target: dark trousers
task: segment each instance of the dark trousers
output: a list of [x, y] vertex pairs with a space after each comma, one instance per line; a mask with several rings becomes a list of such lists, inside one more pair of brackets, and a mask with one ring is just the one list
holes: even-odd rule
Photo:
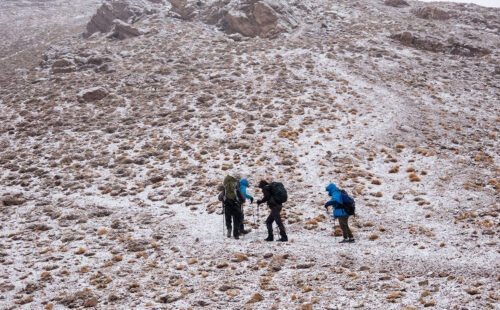
[[241, 213], [240, 228], [240, 232], [243, 231], [244, 231], [244, 209], [242, 204], [241, 206]]
[[348, 216], [339, 216], [338, 218], [340, 227], [342, 231], [343, 237], [345, 239], [352, 239], [353, 237], [352, 233], [349, 228], [348, 223]]
[[[240, 235], [240, 228], [242, 220], [242, 215], [241, 206], [236, 202], [228, 200], [229, 201], [226, 201], [224, 205], [225, 208], [224, 213], [225, 211], [226, 226], [229, 232], [233, 227], [233, 236], [237, 237], [238, 236]], [[230, 223], [233, 222], [233, 225]]]
[[272, 205], [274, 206], [270, 206], [271, 212], [270, 214], [266, 220], [266, 224], [269, 235], [273, 233], [272, 227], [272, 223], [275, 222], [278, 226], [281, 235], [285, 235], [286, 233], [280, 214], [282, 207], [281, 205]]

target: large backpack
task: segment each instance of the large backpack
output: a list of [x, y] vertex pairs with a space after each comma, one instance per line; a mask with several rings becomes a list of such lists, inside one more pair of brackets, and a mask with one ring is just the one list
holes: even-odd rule
[[271, 190], [271, 195], [276, 202], [281, 204], [286, 202], [287, 200], [287, 192], [283, 184], [279, 182], [270, 182], [269, 186]]
[[224, 180], [224, 184], [225, 200], [229, 199], [230, 200], [238, 200], [238, 197], [237, 192], [239, 183], [234, 177], [227, 175]]
[[349, 215], [355, 215], [355, 203], [354, 199], [349, 196], [345, 190], [341, 190], [341, 194], [342, 202], [343, 202], [342, 207], [346, 212]]

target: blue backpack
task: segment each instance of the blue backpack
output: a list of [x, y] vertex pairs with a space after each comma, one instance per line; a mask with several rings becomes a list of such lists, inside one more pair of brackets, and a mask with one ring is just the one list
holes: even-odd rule
[[354, 199], [349, 196], [345, 190], [341, 190], [341, 194], [342, 202], [343, 202], [342, 207], [346, 212], [349, 215], [355, 215], [355, 203]]

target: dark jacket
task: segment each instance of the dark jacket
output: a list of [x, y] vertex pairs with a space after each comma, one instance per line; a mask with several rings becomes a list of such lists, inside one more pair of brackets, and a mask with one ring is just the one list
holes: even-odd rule
[[282, 206], [280, 203], [276, 202], [272, 196], [271, 189], [270, 185], [267, 185], [263, 187], [262, 190], [264, 196], [261, 200], [257, 201], [258, 204], [262, 203], [267, 202], [269, 208], [274, 208], [272, 207], [277, 206], [281, 207]]

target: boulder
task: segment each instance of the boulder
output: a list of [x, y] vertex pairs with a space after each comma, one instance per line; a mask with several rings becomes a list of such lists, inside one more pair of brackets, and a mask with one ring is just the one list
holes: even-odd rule
[[196, 7], [194, 4], [185, 0], [168, 0], [171, 5], [172, 6], [171, 11], [179, 15], [178, 16], [178, 17], [185, 20], [189, 20], [195, 17], [196, 13], [195, 14]]
[[52, 68], [57, 68], [73, 66], [75, 64], [73, 60], [69, 59], [68, 59], [62, 58], [64, 59], [58, 59], [52, 63]]
[[95, 87], [93, 88], [85, 89], [79, 92], [77, 96], [79, 101], [82, 102], [90, 102], [100, 100], [107, 96], [108, 92], [102, 87]]
[[430, 6], [426, 6], [421, 8], [416, 9], [414, 13], [417, 17], [425, 19], [438, 20], [445, 20], [451, 18], [451, 14], [449, 12]]
[[457, 43], [452, 44], [445, 47], [445, 52], [446, 52], [452, 55], [456, 55], [470, 57], [481, 57], [487, 55], [491, 53], [491, 51], [487, 49], [479, 47], [475, 47], [470, 45]]
[[98, 32], [107, 33], [114, 29], [115, 25], [115, 20], [120, 20], [126, 23], [133, 23], [145, 14], [150, 13], [148, 4], [141, 0], [136, 1], [124, 0], [106, 0], [93, 16], [88, 24], [87, 23], [86, 32], [82, 35], [86, 38], [90, 37], [94, 33]]
[[404, 45], [418, 49], [423, 50], [434, 52], [443, 52], [443, 44], [437, 41], [431, 40], [421, 39], [409, 32], [403, 32], [403, 33], [392, 35], [391, 38], [400, 42]]
[[74, 67], [57, 67], [52, 69], [52, 73], [56, 74], [61, 73], [66, 73], [75, 72], [76, 70], [76, 68]]
[[252, 37], [257, 37], [272, 38], [283, 32], [289, 32], [299, 24], [292, 14], [290, 9], [286, 3], [281, 1], [273, 1], [265, 0], [257, 1], [253, 1], [245, 1], [240, 4], [233, 5], [223, 16], [219, 23], [224, 31], [230, 34], [235, 33], [239, 33], [245, 36]]
[[92, 297], [86, 301], [85, 302], [83, 305], [83, 307], [88, 308], [92, 307], [96, 307], [98, 303], [98, 299], [96, 297]]
[[84, 306], [86, 303], [88, 301], [94, 297], [92, 293], [89, 289], [84, 289], [84, 290], [76, 292], [77, 293], [66, 295], [60, 302], [60, 303], [68, 308], [75, 308]]
[[183, 297], [182, 294], [178, 293], [169, 293], [159, 296], [158, 301], [158, 302], [163, 303], [172, 303], [176, 301], [181, 299]]
[[410, 5], [406, 2], [407, 1], [402, 0], [386, 0], [384, 3], [385, 5], [395, 7], [406, 7]]
[[24, 204], [27, 201], [21, 192], [17, 194], [12, 194], [4, 195], [4, 196], [0, 198], [0, 206], [15, 206]]
[[145, 33], [144, 32], [144, 31], [129, 24], [121, 20], [117, 19], [114, 22], [114, 28], [112, 32], [111, 37], [116, 38], [120, 40], [128, 39], [129, 38], [139, 36]]
[[481, 57], [487, 55], [491, 53], [491, 51], [485, 48], [480, 47], [476, 47], [452, 41], [444, 42], [437, 41], [437, 39], [423, 39], [416, 36], [409, 32], [401, 32], [403, 33], [391, 35], [390, 38], [396, 40], [400, 42], [404, 45], [418, 49], [433, 52], [439, 52], [454, 55], [470, 57]]

